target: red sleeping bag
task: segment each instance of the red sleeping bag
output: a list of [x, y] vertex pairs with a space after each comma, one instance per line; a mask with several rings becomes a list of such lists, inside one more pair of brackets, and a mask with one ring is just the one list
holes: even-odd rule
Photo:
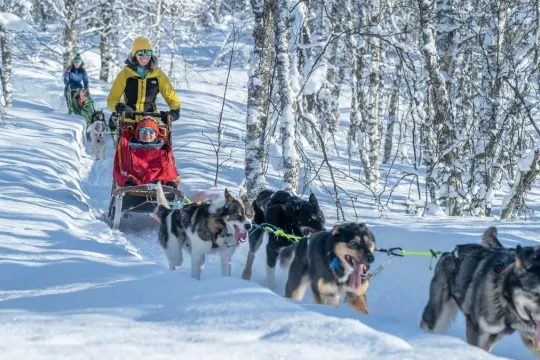
[[119, 186], [124, 186], [129, 179], [136, 185], [145, 184], [158, 181], [165, 183], [171, 181], [175, 181], [179, 182], [179, 175], [176, 167], [172, 149], [168, 144], [165, 144], [161, 150], [134, 150], [129, 147], [129, 139], [132, 135], [128, 131], [124, 131], [118, 143], [114, 161], [113, 177]]

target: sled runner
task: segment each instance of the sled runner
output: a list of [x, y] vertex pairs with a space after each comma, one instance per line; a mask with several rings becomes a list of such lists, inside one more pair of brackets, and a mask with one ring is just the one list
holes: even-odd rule
[[[165, 140], [162, 148], [158, 150], [136, 150], [129, 147], [129, 140], [135, 136], [136, 121], [128, 119], [122, 114], [119, 124], [119, 135], [113, 167], [113, 179], [107, 220], [115, 230], [119, 227], [122, 216], [128, 213], [152, 213], [157, 205], [156, 194], [156, 182], [161, 182], [166, 197], [172, 208], [183, 207], [184, 193], [177, 189], [180, 179], [176, 167], [172, 149], [171, 128], [170, 117], [166, 125], [158, 124], [159, 131], [158, 136]], [[160, 117], [160, 113], [135, 112], [134, 115]]]

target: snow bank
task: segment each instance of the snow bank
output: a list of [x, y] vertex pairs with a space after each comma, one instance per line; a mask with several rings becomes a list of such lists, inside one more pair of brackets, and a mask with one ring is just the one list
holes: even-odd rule
[[4, 27], [9, 31], [17, 32], [22, 31], [33, 32], [32, 28], [26, 21], [15, 15], [11, 13], [0, 12], [0, 24]]

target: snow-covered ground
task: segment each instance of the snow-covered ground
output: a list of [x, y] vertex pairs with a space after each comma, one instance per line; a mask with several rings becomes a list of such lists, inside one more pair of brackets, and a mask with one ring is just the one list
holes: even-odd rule
[[[338, 308], [314, 305], [309, 294], [302, 303], [282, 298], [286, 272], [278, 269], [278, 294], [264, 288], [264, 251], [260, 251], [256, 260], [252, 281], [242, 281], [240, 276], [247, 254], [247, 245], [242, 245], [234, 255], [232, 278], [220, 278], [219, 257], [209, 257], [200, 282], [189, 278], [189, 255], [180, 271], [171, 272], [166, 269], [164, 256], [157, 243], [156, 227], [149, 216], [137, 216], [124, 220], [120, 230], [113, 232], [100, 219], [108, 205], [112, 174], [113, 143], [109, 140], [106, 161], [91, 161], [83, 142], [82, 119], [66, 114], [62, 96], [61, 69], [51, 64], [48, 71], [18, 63], [14, 75], [14, 107], [0, 127], [0, 275], [0, 359], [175, 358], [281, 358], [292, 357], [316, 359], [491, 359], [497, 356], [514, 359], [532, 359], [517, 335], [507, 337], [494, 347], [494, 356], [466, 344], [463, 316], [459, 316], [445, 335], [428, 334], [419, 328], [420, 316], [427, 299], [430, 279], [429, 258], [411, 256], [394, 259], [372, 283], [368, 296], [371, 313], [368, 317], [349, 310], [345, 303]], [[458, 243], [477, 242], [487, 226], [496, 225], [505, 245], [528, 244], [539, 242], [537, 219], [509, 223], [483, 219], [430, 216], [423, 218], [404, 214], [403, 206], [393, 205], [385, 217], [381, 218], [368, 194], [360, 195], [356, 207], [358, 218], [371, 226], [381, 248], [400, 246], [408, 250], [450, 250]], [[210, 142], [205, 136], [214, 136], [225, 82], [225, 70], [191, 66], [189, 78], [180, 82], [178, 92], [183, 105], [180, 120], [173, 125], [173, 138], [177, 166], [183, 178], [182, 189], [188, 194], [213, 188], [214, 156]], [[243, 176], [243, 137], [247, 78], [246, 71], [235, 70], [231, 78], [224, 115], [228, 145], [223, 156], [231, 158], [219, 172], [219, 185], [237, 191]], [[92, 79], [91, 90], [97, 108], [103, 108], [110, 85]], [[326, 213], [328, 227], [336, 221], [332, 202], [322, 188], [313, 188]], [[270, 186], [280, 185], [276, 173], [270, 170]], [[397, 187], [398, 196], [405, 198], [409, 186]], [[377, 254], [377, 264], [386, 263], [386, 255]], [[347, 218], [355, 220], [354, 211], [347, 205]], [[356, 184], [352, 183], [344, 186], [352, 192]]]

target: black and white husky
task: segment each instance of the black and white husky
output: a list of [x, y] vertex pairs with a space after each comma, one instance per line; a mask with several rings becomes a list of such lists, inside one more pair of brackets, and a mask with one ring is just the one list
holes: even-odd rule
[[251, 228], [252, 209], [245, 193], [238, 199], [234, 198], [226, 188], [223, 199], [212, 203], [190, 204], [181, 209], [172, 210], [168, 204], [161, 185], [157, 184], [157, 196], [158, 206], [155, 212], [156, 218], [160, 222], [159, 241], [165, 252], [171, 271], [183, 263], [182, 247], [191, 252], [191, 274], [193, 278], [200, 279], [201, 270], [204, 266], [206, 254], [219, 251], [221, 255], [221, 267], [223, 276], [230, 276], [231, 270], [230, 264], [231, 258], [237, 246], [247, 238], [247, 233]]
[[86, 132], [90, 135], [90, 139], [92, 147], [92, 158], [95, 160], [105, 160], [105, 151], [106, 147], [105, 140], [106, 125], [104, 120], [95, 120], [92, 124], [88, 125]]

